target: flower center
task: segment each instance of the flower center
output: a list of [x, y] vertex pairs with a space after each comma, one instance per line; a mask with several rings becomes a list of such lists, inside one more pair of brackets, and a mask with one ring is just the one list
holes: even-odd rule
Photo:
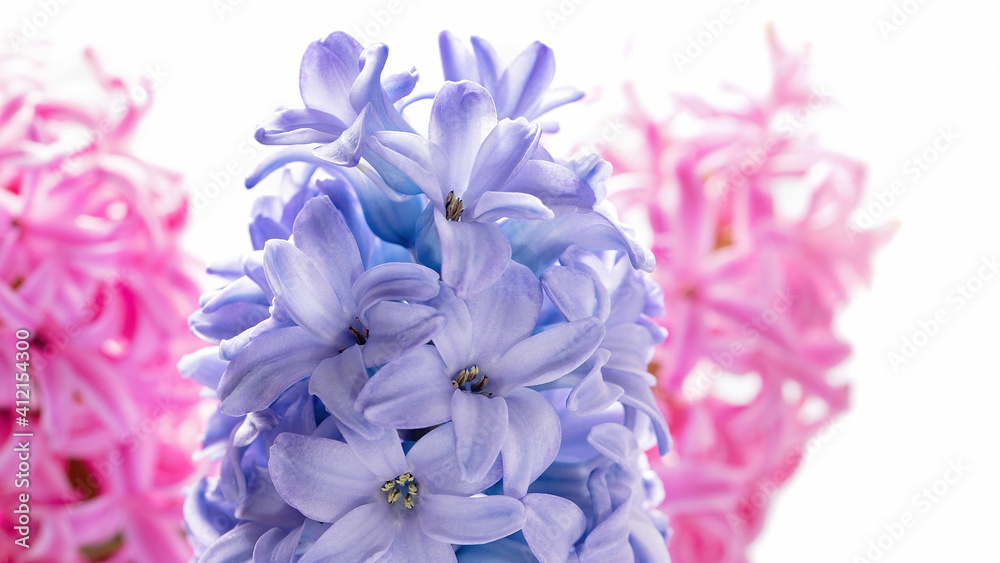
[[455, 196], [454, 191], [451, 191], [447, 194], [445, 203], [446, 211], [446, 218], [451, 221], [460, 221], [463, 211], [463, 201]]
[[488, 377], [480, 374], [478, 366], [474, 365], [459, 372], [452, 381], [454, 389], [469, 393], [479, 394], [490, 398], [493, 394], [485, 391], [488, 381]]
[[357, 327], [352, 324], [348, 328], [349, 331], [358, 345], [364, 345], [369, 335], [369, 330], [361, 323], [360, 319], [356, 317], [355, 322], [356, 320]]
[[393, 480], [386, 481], [381, 490], [387, 493], [387, 500], [392, 505], [402, 497], [404, 506], [409, 509], [414, 508], [415, 502], [415, 497], [418, 491], [417, 484], [411, 473], [408, 472], [398, 476]]

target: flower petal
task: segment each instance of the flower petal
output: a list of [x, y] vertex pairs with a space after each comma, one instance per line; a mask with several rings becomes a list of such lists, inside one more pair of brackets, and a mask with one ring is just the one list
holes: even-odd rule
[[319, 110], [337, 117], [344, 123], [351, 123], [356, 115], [347, 96], [359, 75], [358, 62], [362, 52], [362, 46], [352, 36], [342, 32], [334, 32], [321, 41], [313, 42], [308, 46], [301, 63], [299, 81], [300, 92], [306, 107]]
[[386, 481], [406, 472], [406, 460], [398, 434], [394, 431], [387, 431], [375, 440], [365, 438], [349, 428], [341, 428], [342, 432], [346, 441], [356, 455], [377, 478]]
[[449, 221], [440, 212], [434, 211], [434, 221], [440, 240], [442, 261], [441, 272], [443, 281], [453, 288], [460, 297], [466, 297], [482, 291], [499, 279], [510, 260], [510, 246], [507, 239], [497, 225], [488, 223]]
[[600, 347], [595, 353], [593, 359], [593, 364], [588, 372], [569, 393], [566, 402], [567, 409], [581, 416], [586, 416], [600, 413], [606, 410], [621, 397], [624, 391], [621, 387], [604, 381], [602, 371], [610, 356], [610, 352]]
[[445, 323], [445, 317], [432, 307], [409, 303], [390, 301], [383, 301], [375, 305], [368, 310], [366, 317], [369, 332], [366, 344], [362, 348], [365, 364], [370, 367], [383, 365], [414, 347], [426, 344], [441, 330]]
[[433, 346], [422, 346], [384, 365], [369, 381], [358, 397], [354, 408], [361, 410], [367, 420], [388, 428], [424, 428], [445, 422], [451, 418], [451, 396], [454, 391], [442, 361]]
[[500, 393], [507, 393], [519, 387], [539, 385], [553, 381], [575, 369], [592, 356], [600, 344], [605, 334], [605, 328], [601, 321], [593, 317], [588, 317], [581, 320], [560, 324], [515, 344], [496, 364], [490, 371], [491, 379]]
[[586, 519], [581, 509], [573, 502], [565, 498], [547, 494], [529, 494], [522, 499], [526, 512], [526, 521], [522, 531], [529, 546], [540, 563], [561, 563], [566, 561], [567, 555], [586, 529]]
[[[441, 149], [429, 141], [416, 134], [392, 131], [379, 131], [367, 140], [367, 145], [371, 152], [405, 176], [439, 208], [443, 210], [446, 190], [441, 187], [438, 171], [448, 166], [448, 157]], [[390, 182], [391, 187], [396, 185]], [[406, 191], [401, 193], [411, 193]]]
[[548, 208], [535, 196], [522, 193], [509, 193], [492, 191], [484, 193], [477, 203], [472, 219], [483, 222], [493, 221], [503, 218], [508, 218], [530, 220], [542, 220], [554, 218], [553, 212]]
[[376, 439], [384, 433], [384, 429], [367, 421], [361, 412], [355, 409], [355, 402], [360, 392], [369, 380], [359, 346], [351, 346], [339, 355], [323, 360], [316, 368], [309, 380], [309, 393], [316, 396], [322, 401], [328, 412], [347, 427], [370, 439]]
[[321, 563], [333, 561], [347, 561], [363, 563], [373, 563], [381, 558], [389, 548], [397, 532], [398, 526], [393, 509], [388, 503], [375, 502], [358, 506], [342, 517], [335, 521], [331, 527], [319, 537], [300, 559], [298, 563]]
[[440, 147], [447, 154], [450, 165], [442, 179], [444, 193], [455, 191], [457, 197], [462, 197], [469, 183], [474, 162], [484, 140], [497, 123], [496, 110], [493, 99], [485, 88], [472, 82], [446, 82], [436, 95], [432, 106], [428, 136], [431, 142]]
[[501, 451], [504, 475], [503, 480], [504, 494], [516, 498], [520, 498], [527, 494], [529, 485], [537, 479], [552, 463], [559, 451], [561, 442], [561, 429], [559, 417], [552, 405], [536, 391], [528, 389], [519, 389], [504, 397], [508, 410], [508, 427]]
[[[509, 262], [500, 279], [485, 290], [467, 299], [467, 305], [474, 330], [473, 335], [473, 358], [490, 364], [509, 350], [514, 344], [532, 333], [537, 321], [542, 302], [542, 294], [539, 281], [529, 269], [522, 265], [514, 262]], [[500, 302], [504, 306], [496, 306]]]
[[389, 551], [383, 556], [382, 561], [397, 563], [423, 563], [427, 562], [444, 563], [457, 561], [454, 550], [451, 544], [434, 539], [425, 534], [421, 528], [416, 518], [410, 518], [402, 521], [398, 528]]
[[593, 188], [573, 171], [559, 164], [542, 160], [529, 160], [519, 171], [502, 189], [507, 192], [519, 192], [533, 195], [539, 198], [542, 203], [559, 215], [570, 213], [580, 210], [590, 210], [597, 202], [597, 196]]
[[501, 397], [489, 398], [483, 395], [457, 391], [452, 394], [451, 402], [452, 418], [455, 428], [457, 457], [462, 479], [468, 481], [479, 481], [487, 474], [499, 455], [507, 431], [508, 421], [508, 412], [506, 401]]
[[552, 266], [544, 271], [540, 277], [541, 284], [548, 297], [559, 310], [569, 321], [573, 321], [592, 316], [598, 317], [598, 305], [603, 292], [603, 301], [607, 300], [607, 290], [591, 276], [582, 271], [564, 266]]
[[462, 478], [456, 454], [456, 443], [454, 424], [445, 424], [433, 430], [419, 439], [406, 454], [406, 459], [414, 474], [418, 479], [421, 490], [431, 493], [467, 496], [480, 493], [500, 480], [503, 475], [503, 467], [499, 460], [491, 467], [489, 472], [480, 481], [466, 482]]
[[366, 465], [360, 461], [348, 444], [324, 438], [287, 433], [278, 434], [270, 450], [268, 465], [275, 488], [285, 501], [308, 517], [321, 522], [334, 522], [356, 508], [372, 501], [382, 484]]
[[545, 45], [536, 41], [527, 48], [510, 64], [501, 77], [497, 87], [497, 98], [502, 105], [498, 109], [498, 115], [505, 117], [527, 116], [538, 107], [554, 76], [555, 70], [555, 60], [551, 49]]
[[363, 315], [369, 307], [381, 301], [398, 301], [421, 302], [428, 301], [439, 293], [439, 277], [436, 272], [422, 265], [411, 263], [394, 262], [375, 266], [359, 276], [353, 286], [353, 293], [358, 305], [358, 312]]
[[496, 124], [484, 140], [476, 155], [468, 182], [469, 188], [462, 196], [472, 213], [480, 197], [487, 192], [501, 190], [513, 176], [517, 174], [535, 151], [542, 131], [537, 124], [529, 123], [524, 117], [513, 120], [505, 119]]
[[352, 313], [345, 308], [353, 303], [344, 304], [322, 274], [303, 252], [287, 241], [271, 240], [265, 245], [264, 266], [268, 282], [275, 294], [275, 299], [289, 318], [316, 338], [331, 344], [341, 338], [353, 319]]
[[428, 536], [443, 542], [464, 545], [474, 545], [487, 543], [509, 535], [521, 529], [525, 521], [525, 511], [523, 506], [518, 500], [504, 496], [493, 496], [469, 498], [455, 496], [430, 494], [421, 497], [418, 512], [420, 527]]
[[293, 226], [294, 245], [306, 255], [327, 281], [345, 310], [355, 309], [352, 286], [364, 270], [360, 252], [353, 233], [341, 213], [327, 195], [311, 198], [296, 217]]
[[259, 336], [235, 356], [226, 369], [219, 383], [218, 394], [222, 401], [221, 408], [224, 414], [238, 416], [269, 407], [280, 394], [293, 384], [309, 376], [321, 361], [338, 353], [298, 327], [289, 327], [274, 330]]
[[295, 108], [276, 112], [255, 131], [254, 136], [257, 142], [267, 145], [285, 145], [319, 143], [328, 143], [337, 139], [349, 126], [337, 117], [319, 110]]
[[443, 314], [446, 320], [444, 327], [434, 338], [434, 344], [445, 364], [447, 373], [456, 373], [469, 366], [469, 360], [472, 343], [472, 322], [468, 307], [465, 301], [459, 298], [451, 288], [441, 282], [438, 296], [426, 303]]

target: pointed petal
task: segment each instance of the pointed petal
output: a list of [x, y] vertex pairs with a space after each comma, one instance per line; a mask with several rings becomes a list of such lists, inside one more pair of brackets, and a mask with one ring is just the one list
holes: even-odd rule
[[588, 372], [570, 392], [567, 397], [566, 404], [567, 409], [581, 416], [594, 415], [605, 411], [623, 395], [624, 391], [621, 387], [604, 381], [602, 371], [610, 356], [610, 352], [600, 347], [594, 354], [592, 367]]
[[488, 223], [449, 221], [439, 212], [435, 211], [434, 220], [440, 240], [442, 259], [442, 280], [455, 289], [460, 298], [478, 293], [493, 284], [500, 277], [510, 260], [510, 246], [502, 231], [494, 224]]
[[474, 55], [467, 47], [463, 41], [454, 34], [448, 31], [442, 31], [439, 35], [439, 48], [445, 81], [458, 82], [462, 80], [470, 80], [474, 82], [479, 82], [479, 72]]
[[432, 143], [440, 147], [447, 154], [450, 165], [443, 179], [443, 192], [454, 191], [458, 197], [462, 197], [469, 183], [476, 156], [484, 140], [497, 123], [496, 112], [493, 100], [488, 91], [478, 84], [466, 81], [445, 83], [436, 95], [432, 106], [428, 137]]
[[452, 544], [437, 540], [426, 535], [420, 527], [417, 519], [413, 518], [402, 522], [393, 540], [392, 545], [381, 561], [396, 563], [424, 563], [428, 562], [441, 563], [455, 562], [456, 558]]
[[328, 412], [347, 427], [370, 439], [376, 439], [384, 433], [384, 428], [366, 421], [361, 412], [355, 409], [355, 401], [369, 379], [359, 346], [351, 346], [339, 355], [323, 360], [316, 368], [309, 380], [309, 393], [316, 396], [322, 401]]
[[[540, 278], [543, 289], [553, 303], [569, 321], [573, 321], [592, 316], [597, 316], [597, 309], [603, 284], [597, 283], [593, 277], [582, 271], [562, 266], [552, 266], [543, 272]], [[605, 289], [604, 296], [606, 302], [607, 294]]]
[[498, 109], [498, 115], [505, 117], [514, 117], [528, 115], [539, 106], [542, 98], [552, 81], [555, 71], [555, 60], [551, 49], [545, 45], [536, 41], [523, 51], [507, 68], [500, 79], [497, 89], [497, 97], [501, 105]]
[[441, 282], [439, 294], [426, 303], [442, 313], [446, 320], [444, 327], [435, 337], [434, 342], [436, 348], [446, 366], [446, 373], [456, 373], [469, 366], [470, 355], [472, 343], [472, 322], [468, 307], [465, 301], [459, 298], [451, 288]]
[[322, 274], [336, 294], [345, 309], [354, 309], [352, 286], [364, 270], [360, 253], [353, 233], [341, 213], [327, 195], [311, 198], [296, 217], [293, 227], [294, 245], [304, 253]]
[[329, 348], [297, 326], [274, 330], [259, 336], [233, 358], [219, 382], [218, 395], [222, 401], [221, 410], [227, 415], [238, 416], [269, 407], [280, 394], [293, 384], [309, 376], [321, 361], [336, 354], [336, 350]]
[[525, 521], [525, 513], [523, 505], [517, 500], [506, 496], [492, 496], [472, 498], [432, 494], [420, 497], [418, 513], [420, 527], [428, 536], [443, 542], [465, 545], [474, 545], [487, 543], [509, 535], [521, 529]]
[[394, 511], [389, 504], [373, 502], [359, 506], [337, 520], [333, 524], [304, 554], [298, 563], [323, 563], [333, 561], [347, 561], [363, 563], [373, 563], [381, 558], [390, 547], [399, 525], [395, 517]]
[[349, 126], [335, 116], [315, 109], [297, 109], [280, 110], [258, 127], [254, 134], [255, 140], [263, 145], [285, 145], [319, 143], [328, 143], [337, 139]]
[[306, 107], [319, 110], [338, 117], [342, 122], [350, 123], [357, 114], [351, 106], [348, 96], [359, 74], [358, 63], [363, 47], [351, 36], [342, 32], [334, 32], [321, 41], [313, 42], [308, 46], [301, 63], [299, 85], [301, 95]]
[[500, 393], [507, 393], [519, 387], [539, 385], [553, 381], [575, 369], [592, 356], [600, 344], [605, 334], [604, 324], [593, 316], [579, 320], [557, 325], [516, 344], [498, 361], [491, 371], [491, 379]]
[[452, 418], [455, 428], [457, 457], [463, 480], [470, 481], [478, 481], [486, 475], [495, 462], [503, 444], [508, 424], [508, 412], [506, 401], [500, 397], [489, 398], [484, 395], [455, 391], [451, 399]]
[[571, 501], [562, 497], [546, 494], [530, 494], [521, 500], [526, 510], [526, 521], [522, 531], [529, 546], [540, 563], [564, 563], [573, 546], [586, 530], [586, 519], [581, 509]]
[[402, 354], [414, 348], [428, 343], [445, 324], [444, 316], [431, 307], [417, 304], [389, 301], [385, 301], [377, 304], [369, 309], [366, 317], [369, 333], [367, 341], [362, 350], [366, 366], [372, 367], [383, 365]]
[[504, 191], [526, 193], [538, 197], [542, 203], [559, 215], [576, 211], [592, 209], [597, 202], [597, 196], [594, 189], [573, 171], [559, 164], [542, 160], [529, 160], [503, 188]]
[[270, 449], [269, 469], [275, 488], [285, 501], [308, 517], [321, 522], [334, 522], [357, 507], [372, 502], [382, 484], [366, 465], [360, 461], [348, 444], [324, 438], [300, 435], [286, 432], [278, 435]]
[[561, 429], [559, 417], [552, 405], [536, 391], [528, 389], [520, 389], [504, 396], [508, 409], [508, 427], [501, 451], [504, 476], [504, 494], [516, 498], [520, 498], [527, 494], [529, 485], [537, 479], [554, 461], [559, 451], [561, 442]]
[[424, 428], [445, 422], [451, 418], [451, 396], [454, 391], [442, 361], [433, 346], [422, 346], [384, 365], [369, 381], [358, 397], [354, 408], [361, 410], [367, 420], [388, 428]]
[[538, 124], [532, 124], [522, 118], [513, 120], [505, 119], [498, 123], [484, 140], [476, 155], [468, 183], [470, 188], [462, 195], [473, 213], [478, 200], [485, 192], [502, 190], [510, 179], [516, 175], [526, 163], [537, 147], [541, 132]]
[[361, 54], [359, 63], [361, 67], [358, 77], [351, 89], [349, 96], [350, 102], [355, 111], [360, 111], [366, 106], [371, 106], [386, 128], [392, 130], [414, 132], [411, 128], [397, 111], [381, 85], [381, 76], [388, 58], [388, 47], [383, 44], [374, 44], [368, 46]]
[[503, 467], [499, 460], [495, 463], [481, 480], [469, 482], [463, 481], [456, 453], [456, 439], [453, 424], [444, 424], [419, 439], [406, 454], [406, 460], [418, 478], [421, 491], [438, 494], [448, 494], [462, 496], [468, 496], [479, 493], [499, 481], [503, 474]]
[[[529, 269], [514, 262], [510, 262], [498, 281], [484, 291], [469, 298], [467, 304], [473, 328], [473, 359], [491, 363], [509, 350], [514, 344], [531, 334], [537, 321], [542, 302], [542, 294], [539, 281]], [[504, 303], [503, 307], [498, 307], [497, 303]]]
[[289, 318], [316, 338], [325, 342], [332, 343], [338, 339], [353, 319], [325, 278], [304, 253], [287, 241], [271, 240], [265, 245], [264, 266], [268, 282], [275, 294], [275, 299]]
[[341, 428], [342, 432], [346, 441], [358, 458], [379, 479], [388, 480], [404, 473], [407, 466], [401, 443], [398, 434], [394, 431], [387, 431], [376, 439], [368, 439], [348, 428]]
[[486, 192], [478, 201], [472, 216], [476, 221], [486, 222], [506, 218], [529, 220], [542, 220], [554, 218], [553, 212], [548, 208], [535, 196], [522, 193]]
[[416, 134], [392, 131], [379, 131], [367, 140], [368, 148], [385, 162], [407, 177], [440, 209], [444, 210], [444, 198], [447, 191], [442, 188], [438, 173], [448, 167], [448, 156], [436, 145]]
[[421, 302], [428, 301], [439, 293], [439, 277], [436, 272], [422, 265], [410, 263], [393, 262], [375, 266], [362, 274], [353, 285], [353, 293], [358, 305], [358, 312], [363, 315], [369, 307], [381, 301], [398, 301]]

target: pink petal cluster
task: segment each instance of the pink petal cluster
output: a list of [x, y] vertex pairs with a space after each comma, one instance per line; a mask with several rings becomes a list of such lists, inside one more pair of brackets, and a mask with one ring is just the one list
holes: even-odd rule
[[[197, 470], [190, 454], [197, 449], [197, 430], [191, 416], [199, 401], [199, 384], [180, 378], [175, 366], [181, 356], [200, 347], [187, 328], [186, 312], [195, 308], [200, 290], [190, 275], [192, 260], [179, 250], [178, 239], [186, 218], [186, 203], [177, 176], [132, 156], [126, 143], [150, 102], [150, 85], [128, 87], [121, 79], [104, 74], [88, 52], [86, 80], [46, 79], [50, 67], [21, 56], [0, 56], [0, 356], [4, 363], [0, 388], [0, 506], [0, 559], [7, 561], [184, 561], [191, 556], [181, 531], [182, 488]], [[27, 426], [15, 426], [15, 341], [18, 328], [29, 331], [30, 412]], [[24, 492], [30, 495], [29, 549], [18, 546], [14, 509]], [[19, 461], [15, 447], [29, 441], [30, 487], [15, 487]], [[31, 438], [12, 437], [13, 432], [32, 432]]]
[[664, 482], [666, 499], [661, 508], [671, 519], [670, 551], [675, 563], [746, 562], [746, 549], [760, 531], [772, 495], [798, 467], [811, 437], [847, 408], [848, 385], [836, 382], [831, 371], [848, 356], [849, 346], [835, 335], [833, 321], [855, 285], [869, 282], [871, 253], [891, 236], [892, 227], [863, 230], [851, 226], [850, 217], [864, 191], [865, 170], [859, 162], [821, 147], [805, 133], [817, 111], [829, 102], [823, 91], [807, 82], [804, 54], [785, 50], [769, 33], [774, 76], [769, 93], [759, 98], [733, 89], [737, 102], [723, 108], [698, 98], [680, 98], [678, 114], [662, 122], [650, 118], [632, 94], [628, 119], [632, 136], [611, 145], [602, 156], [612, 162], [620, 183], [616, 201], [632, 221], [649, 226], [658, 267], [653, 275], [664, 292], [668, 335], [650, 367], [659, 379], [659, 399], [674, 438], [674, 451], [662, 459], [651, 452], [651, 463]]

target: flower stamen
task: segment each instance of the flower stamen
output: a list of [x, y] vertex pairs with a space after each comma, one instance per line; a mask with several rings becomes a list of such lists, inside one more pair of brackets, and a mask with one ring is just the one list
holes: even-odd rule
[[445, 203], [446, 211], [446, 219], [452, 221], [460, 221], [463, 211], [464, 205], [461, 199], [457, 198], [454, 193], [454, 191], [451, 191], [447, 194]]
[[364, 345], [366, 341], [369, 336], [369, 330], [361, 323], [360, 319], [356, 317], [356, 321], [361, 330], [352, 325], [348, 327], [349, 333], [353, 336], [355, 340], [358, 345]]
[[490, 392], [486, 392], [485, 389], [488, 383], [488, 377], [484, 375], [480, 376], [480, 372], [478, 366], [474, 365], [459, 372], [456, 377], [452, 380], [453, 388], [468, 393], [480, 394], [489, 398], [493, 394]]
[[418, 489], [417, 484], [411, 473], [408, 472], [398, 476], [394, 479], [385, 482], [381, 489], [383, 492], [387, 492], [387, 501], [391, 504], [393, 504], [403, 497], [403, 504], [406, 508], [411, 509], [415, 507], [415, 495], [417, 495]]

